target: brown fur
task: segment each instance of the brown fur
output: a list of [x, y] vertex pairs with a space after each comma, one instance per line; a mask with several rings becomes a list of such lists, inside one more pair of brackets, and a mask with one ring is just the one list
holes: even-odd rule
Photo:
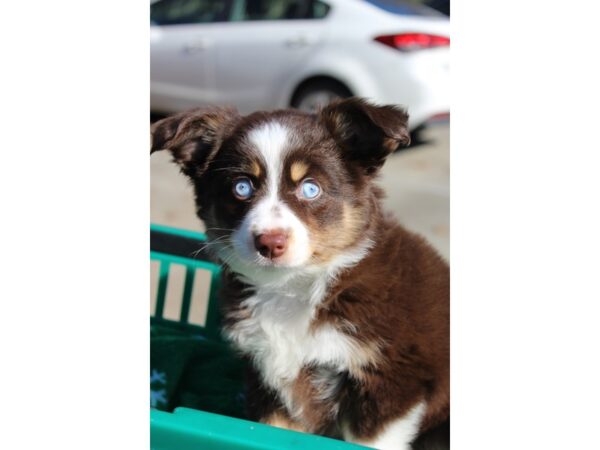
[[[316, 400], [315, 387], [310, 381], [314, 368], [306, 367], [295, 382], [294, 391], [298, 401], [308, 413], [304, 419], [304, 429], [313, 433], [335, 428], [331, 415], [332, 410], [340, 410], [342, 415], [335, 420], [346, 420], [353, 434], [365, 439], [374, 438], [390, 420], [400, 417], [421, 399], [428, 403], [421, 427], [422, 433], [446, 421], [449, 416], [449, 275], [447, 263], [420, 237], [407, 231], [389, 217], [375, 217], [373, 228], [378, 232], [377, 244], [366, 258], [341, 276], [319, 308], [313, 327], [317, 328], [326, 323], [335, 323], [337, 327], [362, 342], [364, 351], [371, 355], [372, 364], [356, 368], [347, 375], [347, 383], [335, 398], [324, 402]], [[276, 402], [273, 408], [279, 408], [280, 404]]]
[[[280, 189], [282, 199], [311, 232], [312, 264], [323, 264], [368, 237], [374, 244], [365, 258], [339, 275], [318, 307], [312, 330], [328, 324], [357, 342], [356, 362], [343, 372], [324, 366], [305, 366], [291, 383], [293, 401], [303, 413], [287, 411], [277, 393], [266, 387], [251, 364], [248, 373], [248, 413], [250, 418], [283, 427], [336, 436], [343, 422], [356, 437], [366, 440], [376, 437], [389, 422], [401, 417], [419, 402], [426, 401], [426, 411], [420, 426], [420, 433], [431, 434], [449, 420], [449, 271], [447, 263], [419, 236], [406, 230], [393, 219], [383, 213], [380, 201], [383, 193], [372, 181], [388, 154], [409, 142], [407, 114], [392, 106], [376, 107], [356, 98], [330, 104], [315, 116], [293, 111], [258, 112], [242, 118], [234, 110], [218, 108], [194, 111], [165, 119], [152, 127], [153, 150], [169, 148], [182, 170], [194, 183], [199, 216], [206, 222], [210, 239], [226, 237], [241, 221], [252, 206], [264, 193], [265, 163], [245, 139], [246, 132], [269, 120], [276, 120], [295, 132], [293, 148], [286, 155]], [[253, 287], [242, 282], [225, 266], [222, 292], [225, 329], [247, 319], [252, 314], [240, 304], [253, 293]], [[300, 180], [307, 178], [315, 179], [323, 189], [320, 198], [310, 202], [302, 201], [297, 194]], [[237, 200], [231, 191], [231, 182], [240, 176], [248, 177], [256, 190], [249, 200]]]
[[381, 217], [377, 219], [378, 245], [356, 266], [342, 275], [338, 283], [320, 307], [315, 326], [322, 322], [346, 320], [355, 326], [353, 335], [365, 342], [381, 342], [382, 363], [362, 369], [358, 382], [348, 392], [348, 412], [353, 433], [368, 438], [374, 436], [387, 421], [403, 414], [420, 399], [427, 400], [427, 408], [422, 426], [423, 431], [445, 420], [449, 412], [449, 305], [447, 301], [449, 290], [449, 275], [447, 265], [423, 239], [405, 230], [392, 220]]

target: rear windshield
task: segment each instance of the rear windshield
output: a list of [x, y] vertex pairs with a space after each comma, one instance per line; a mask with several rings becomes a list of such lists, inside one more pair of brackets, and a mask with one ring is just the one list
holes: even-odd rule
[[407, 2], [399, 0], [365, 0], [368, 2], [379, 8], [392, 13], [400, 15], [417, 16], [444, 17], [444, 15], [437, 11], [426, 6]]

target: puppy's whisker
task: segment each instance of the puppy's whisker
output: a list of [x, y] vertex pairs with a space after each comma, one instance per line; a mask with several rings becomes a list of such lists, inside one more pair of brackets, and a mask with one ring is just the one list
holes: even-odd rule
[[193, 252], [192, 251], [192, 255], [195, 259], [195, 257], [204, 250], [211, 246], [213, 246], [222, 243], [220, 242], [225, 242], [229, 236], [221, 236], [209, 242], [207, 242], [201, 247]]
[[216, 242], [213, 242], [211, 243], [207, 243], [197, 250], [195, 250], [192, 254], [193, 257], [197, 256], [202, 252], [207, 249], [220, 243]]
[[221, 261], [220, 267], [223, 268], [231, 263], [236, 257], [234, 243], [231, 241], [221, 247], [217, 253], [218, 257]]

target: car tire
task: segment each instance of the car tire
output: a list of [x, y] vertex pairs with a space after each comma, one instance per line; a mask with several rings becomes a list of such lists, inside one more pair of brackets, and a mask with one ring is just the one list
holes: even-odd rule
[[342, 84], [331, 80], [319, 80], [311, 83], [301, 88], [294, 96], [291, 103], [292, 107], [311, 113], [314, 113], [333, 100], [341, 98], [352, 97], [352, 92]]

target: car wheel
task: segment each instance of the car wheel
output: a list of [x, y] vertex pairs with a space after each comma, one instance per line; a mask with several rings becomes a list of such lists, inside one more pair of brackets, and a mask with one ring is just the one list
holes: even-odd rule
[[312, 83], [300, 89], [294, 97], [292, 101], [292, 107], [311, 113], [317, 112], [322, 107], [328, 104], [333, 100], [341, 98], [346, 98], [353, 95], [343, 84], [327, 80], [313, 82]]

